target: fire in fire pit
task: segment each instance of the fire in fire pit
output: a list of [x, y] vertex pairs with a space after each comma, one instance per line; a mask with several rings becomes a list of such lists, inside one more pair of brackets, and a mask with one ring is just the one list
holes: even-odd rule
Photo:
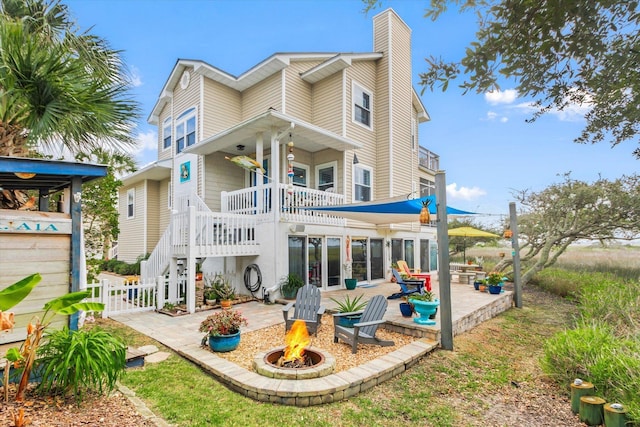
[[310, 345], [310, 339], [305, 322], [301, 320], [296, 320], [287, 334], [285, 338], [286, 348], [285, 346], [283, 354], [277, 361], [275, 366], [290, 368], [300, 368], [312, 366], [312, 363], [311, 359], [305, 356], [305, 348]]
[[329, 354], [325, 355], [317, 349], [313, 349], [309, 347], [311, 341], [304, 321], [297, 320], [285, 337], [286, 347], [273, 350], [259, 355], [254, 360], [254, 367], [258, 373], [269, 377], [291, 379], [315, 378], [332, 374], [335, 367], [335, 358]]

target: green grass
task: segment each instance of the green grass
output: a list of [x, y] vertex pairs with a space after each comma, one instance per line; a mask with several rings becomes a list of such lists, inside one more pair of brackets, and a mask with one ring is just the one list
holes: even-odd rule
[[[455, 352], [436, 351], [406, 372], [348, 400], [320, 406], [301, 408], [256, 402], [229, 390], [196, 366], [174, 354], [167, 361], [128, 371], [121, 382], [136, 392], [155, 413], [176, 426], [274, 426], [289, 425], [324, 426], [385, 426], [396, 424], [411, 426], [457, 426], [474, 425], [491, 408], [491, 404], [513, 389], [511, 382], [531, 382], [531, 387], [537, 387], [540, 369], [537, 360], [541, 355], [542, 343], [552, 334], [571, 322], [571, 316], [562, 313], [573, 313], [573, 306], [561, 299], [536, 292], [525, 295], [525, 308], [512, 310], [479, 326], [472, 331], [454, 339]], [[114, 322], [111, 331], [139, 345], [147, 344], [148, 339]], [[559, 400], [564, 391], [559, 386], [555, 390]], [[534, 321], [538, 328], [529, 328]]]

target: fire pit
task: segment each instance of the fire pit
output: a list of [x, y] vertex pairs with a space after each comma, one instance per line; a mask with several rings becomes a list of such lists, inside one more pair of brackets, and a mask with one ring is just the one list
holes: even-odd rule
[[310, 340], [306, 326], [303, 321], [296, 321], [285, 337], [287, 346], [271, 350], [257, 355], [253, 362], [253, 366], [256, 372], [264, 376], [280, 379], [306, 379], [322, 377], [333, 373], [336, 363], [334, 357], [317, 349], [309, 347]]
[[256, 356], [253, 362], [253, 366], [256, 372], [264, 376], [279, 379], [306, 379], [317, 378], [329, 375], [334, 372], [336, 362], [334, 357], [328, 353], [322, 352], [318, 349], [311, 347], [305, 349], [305, 359], [312, 362], [305, 361], [303, 365], [291, 367], [287, 367], [285, 362], [283, 366], [278, 366], [278, 361], [284, 356], [284, 348], [276, 349], [261, 353]]

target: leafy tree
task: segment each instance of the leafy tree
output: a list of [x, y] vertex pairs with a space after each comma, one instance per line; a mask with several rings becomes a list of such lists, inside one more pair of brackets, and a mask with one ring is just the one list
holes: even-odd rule
[[[447, 10], [450, 3], [458, 6], [460, 12], [476, 11], [478, 24], [477, 40], [471, 43], [461, 60], [450, 62], [434, 57], [427, 58], [428, 70], [420, 75], [422, 86], [432, 89], [438, 85], [445, 91], [449, 83], [464, 73], [466, 80], [460, 85], [464, 90], [481, 93], [499, 88], [500, 78], [516, 79], [518, 95], [534, 99], [534, 106], [537, 110], [531, 121], [554, 109], [563, 110], [575, 104], [591, 107], [586, 116], [586, 126], [576, 141], [580, 143], [610, 141], [612, 146], [637, 137], [640, 121], [640, 111], [637, 107], [640, 102], [640, 39], [639, 35], [640, 13], [637, 0], [580, 0], [562, 1], [540, 0], [432, 0], [424, 16], [435, 20]], [[363, 0], [366, 12], [381, 4], [382, 0]], [[632, 153], [640, 159], [640, 147]]]
[[[579, 240], [592, 240], [605, 241], [617, 239], [633, 239], [640, 235], [640, 175], [627, 176], [611, 181], [600, 179], [591, 184], [573, 179], [567, 174], [562, 182], [551, 186], [539, 192], [519, 191], [515, 195], [521, 206], [522, 211], [518, 216], [518, 227], [522, 264], [528, 268], [522, 276], [522, 283], [526, 283], [538, 272], [553, 265], [569, 245]], [[504, 259], [496, 267], [496, 271], [502, 271], [512, 265], [512, 260]]]
[[117, 177], [125, 173], [133, 172], [135, 168], [135, 161], [130, 155], [117, 153], [100, 148], [96, 148], [89, 154], [80, 154], [75, 157], [77, 161], [88, 161], [107, 165], [107, 175], [102, 178], [83, 184], [83, 199], [82, 206], [85, 242], [89, 251], [93, 254], [101, 253], [103, 259], [107, 259], [109, 250], [111, 246], [111, 242], [117, 239], [119, 232], [117, 204], [118, 200], [118, 188], [123, 184]]
[[130, 84], [117, 51], [111, 49], [105, 40], [87, 33], [81, 33], [71, 19], [67, 7], [58, 0], [0, 0], [0, 155], [24, 156], [37, 145], [53, 147], [65, 146], [73, 153], [86, 152], [98, 147], [107, 146], [120, 149], [133, 144], [130, 132], [138, 113], [138, 105], [128, 94]]

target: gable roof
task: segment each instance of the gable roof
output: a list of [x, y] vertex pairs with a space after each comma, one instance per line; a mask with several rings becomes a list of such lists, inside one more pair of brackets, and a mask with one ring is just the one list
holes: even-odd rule
[[173, 94], [173, 89], [179, 81], [185, 69], [192, 68], [194, 73], [203, 75], [226, 86], [241, 92], [289, 66], [291, 61], [312, 60], [320, 60], [324, 62], [304, 73], [304, 79], [312, 84], [327, 76], [351, 65], [351, 61], [376, 60], [382, 57], [383, 53], [320, 53], [308, 52], [306, 53], [276, 53], [256, 65], [240, 75], [235, 76], [205, 62], [200, 60], [184, 59], [178, 59], [154, 106], [147, 123], [157, 125], [159, 116], [162, 109], [169, 101]]

